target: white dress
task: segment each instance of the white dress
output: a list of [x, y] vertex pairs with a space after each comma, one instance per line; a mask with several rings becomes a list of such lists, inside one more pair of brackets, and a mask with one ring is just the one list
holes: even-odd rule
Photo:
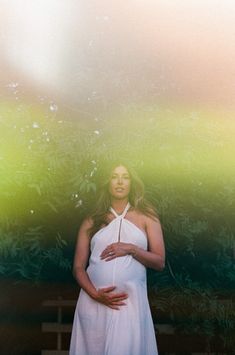
[[147, 250], [147, 237], [144, 232], [131, 222], [124, 217], [130, 206], [129, 202], [121, 215], [117, 215], [113, 208], [109, 208], [116, 218], [103, 228], [96, 233], [91, 240], [91, 254], [87, 271], [90, 279], [96, 288], [108, 287], [115, 285], [117, 288], [113, 291], [124, 291], [129, 295], [125, 301], [126, 305], [120, 306], [120, 310], [115, 310], [95, 301], [81, 288], [75, 312], [70, 345], [70, 355], [158, 355], [154, 329], [147, 296], [146, 275], [146, 267], [129, 255], [118, 257], [110, 261], [101, 260], [100, 255], [107, 245], [119, 241], [136, 244], [141, 248]]

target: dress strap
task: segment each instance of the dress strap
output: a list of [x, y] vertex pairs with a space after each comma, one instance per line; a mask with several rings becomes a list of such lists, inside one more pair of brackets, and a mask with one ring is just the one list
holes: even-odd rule
[[125, 216], [127, 212], [130, 207], [131, 206], [129, 202], [128, 202], [123, 212], [121, 213], [123, 214], [118, 215], [116, 211], [111, 207], [110, 206], [110, 211], [114, 214], [116, 218], [122, 218], [122, 220]]

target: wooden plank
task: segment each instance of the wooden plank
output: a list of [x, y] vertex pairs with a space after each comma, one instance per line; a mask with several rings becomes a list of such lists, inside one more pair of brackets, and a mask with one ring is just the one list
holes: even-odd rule
[[77, 302], [76, 300], [65, 300], [61, 299], [63, 300], [47, 300], [42, 303], [43, 306], [56, 307], [75, 307]]
[[44, 323], [46, 322], [42, 323], [42, 331], [45, 332], [63, 333], [71, 333], [72, 329], [72, 324], [68, 324], [52, 323]]
[[69, 355], [69, 351], [65, 350], [42, 350], [41, 353], [41, 355]]
[[[72, 324], [48, 323], [42, 323], [42, 331], [45, 332], [66, 333], [70, 333], [72, 330]], [[175, 333], [174, 328], [172, 325], [168, 324], [158, 324], [154, 326], [156, 327], [155, 328], [159, 333], [160, 334], [173, 334]]]

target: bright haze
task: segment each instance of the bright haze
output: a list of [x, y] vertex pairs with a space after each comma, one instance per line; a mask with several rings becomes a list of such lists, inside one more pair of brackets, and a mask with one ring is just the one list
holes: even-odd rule
[[111, 105], [141, 102], [148, 103], [163, 103], [199, 104], [212, 106], [235, 107], [235, 4], [234, 0], [146, 0], [107, 1], [103, 0], [83, 1], [52, 0], [48, 1], [16, 0], [7, 1], [1, 0], [0, 27], [0, 72], [0, 96], [9, 96], [9, 84], [17, 83], [26, 97], [36, 98], [44, 95], [73, 111], [82, 106], [85, 111], [103, 109]]

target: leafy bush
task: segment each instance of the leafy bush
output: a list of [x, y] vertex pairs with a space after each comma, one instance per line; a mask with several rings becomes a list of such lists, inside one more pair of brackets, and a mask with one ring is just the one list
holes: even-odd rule
[[[149, 272], [149, 287], [153, 289], [157, 288], [157, 294], [164, 296], [157, 299], [161, 308], [166, 310], [174, 304], [172, 318], [179, 322], [178, 311], [183, 318], [185, 302], [189, 302], [192, 312], [189, 318], [192, 325], [196, 330], [203, 317], [203, 330], [211, 334], [217, 329], [223, 329], [227, 340], [234, 322], [228, 317], [228, 308], [217, 305], [217, 296], [233, 291], [235, 287], [234, 243], [234, 179], [235, 173], [234, 158], [235, 148], [234, 139], [235, 127], [229, 113], [202, 110], [196, 111], [178, 107], [172, 109], [161, 107], [122, 107], [94, 121], [86, 122], [78, 118], [77, 122], [65, 120], [59, 113], [50, 115], [37, 107], [18, 106], [6, 101], [0, 108], [1, 142], [0, 229], [0, 273], [4, 276], [11, 276], [36, 280], [47, 279], [72, 281], [71, 267], [76, 236], [81, 221], [93, 203], [96, 196], [97, 183], [96, 178], [103, 165], [115, 158], [129, 160], [145, 182], [147, 196], [157, 208], [163, 227], [167, 253], [167, 266], [162, 273]], [[210, 318], [204, 317], [209, 308]], [[179, 287], [180, 293], [175, 292], [175, 287]]]

